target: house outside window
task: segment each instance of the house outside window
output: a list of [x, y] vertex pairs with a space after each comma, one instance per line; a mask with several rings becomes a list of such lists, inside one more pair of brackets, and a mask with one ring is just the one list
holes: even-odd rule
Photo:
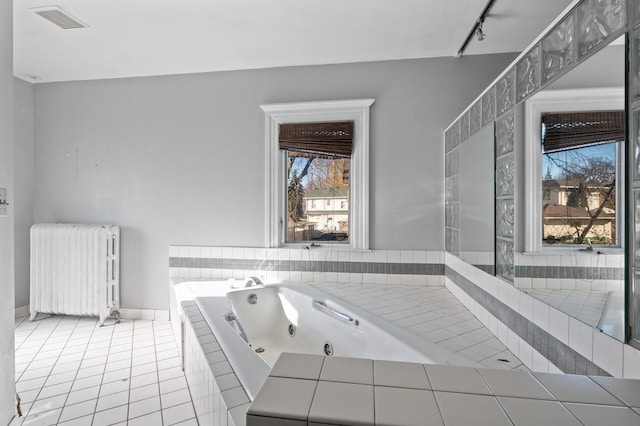
[[[349, 199], [350, 185], [343, 180], [344, 170], [348, 170], [351, 158], [353, 139], [353, 122], [322, 122], [320, 123], [301, 123], [285, 124], [280, 126], [280, 149], [286, 153], [287, 165], [287, 225], [286, 242], [311, 241], [326, 241], [349, 242], [349, 210], [338, 212], [332, 206]], [[305, 210], [304, 206], [308, 205], [309, 200], [312, 208]]]

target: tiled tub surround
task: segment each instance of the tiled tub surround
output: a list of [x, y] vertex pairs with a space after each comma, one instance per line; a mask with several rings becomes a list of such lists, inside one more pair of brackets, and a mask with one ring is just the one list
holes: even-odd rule
[[492, 273], [495, 268], [495, 256], [493, 252], [465, 251], [459, 251], [459, 258], [479, 269], [488, 273]]
[[169, 253], [170, 276], [174, 277], [217, 280], [230, 278], [244, 279], [256, 274], [268, 282], [310, 282], [319, 283], [328, 282], [358, 284], [362, 283], [442, 286], [444, 285], [444, 253], [439, 251], [383, 250], [357, 251], [333, 247], [329, 245], [307, 248], [276, 248], [272, 249], [193, 246], [170, 246]]
[[446, 255], [447, 275], [446, 285], [483, 324], [495, 335], [532, 371], [595, 374], [599, 369], [603, 374], [636, 379], [640, 378], [640, 351], [601, 332], [536, 299], [501, 279], [489, 275], [451, 255]]
[[609, 425], [640, 425], [640, 381], [611, 378], [507, 371], [409, 363], [296, 354], [283, 354], [273, 368], [262, 389], [249, 408], [247, 414], [247, 426], [292, 425], [375, 425], [379, 426], [458, 425]]
[[215, 426], [240, 426], [245, 424], [246, 411], [249, 405], [250, 399], [231, 366], [212, 332], [194, 301], [184, 301], [181, 306], [185, 314], [184, 337], [184, 364], [185, 374], [191, 391], [194, 407], [199, 424]]
[[570, 253], [562, 252], [553, 252], [540, 254], [516, 253], [515, 258], [515, 287], [523, 289], [573, 290], [586, 291], [611, 291], [624, 292], [624, 256], [620, 254], [597, 254], [597, 248], [588, 253], [575, 251]]
[[[432, 417], [436, 424], [489, 424], [602, 424], [603, 415], [610, 424], [639, 424], [627, 407], [639, 408], [632, 398], [638, 398], [640, 381], [627, 380], [621, 381], [606, 377], [562, 376], [546, 374], [530, 375], [526, 372], [515, 372], [492, 370], [452, 367], [458, 371], [448, 370], [438, 376], [438, 370], [445, 366], [424, 366], [417, 364], [386, 365], [390, 372], [380, 375], [372, 363], [373, 381], [364, 382], [360, 376], [363, 369], [356, 366], [364, 360], [346, 359], [349, 368], [339, 367], [324, 374], [320, 366], [316, 378], [308, 376], [315, 369], [304, 363], [289, 359], [282, 367], [277, 367], [269, 380], [276, 379], [276, 392], [272, 392], [271, 384], [266, 385], [267, 408], [250, 411], [249, 424], [258, 419], [260, 425], [283, 424], [322, 424], [313, 421], [323, 419], [324, 424], [422, 424]], [[192, 324], [185, 328], [194, 335], [187, 337], [187, 357], [197, 361], [187, 361], [187, 377], [190, 385], [195, 384], [192, 394], [198, 415], [203, 412], [205, 422], [214, 419], [212, 424], [242, 424], [242, 416], [249, 406], [238, 386], [237, 378], [194, 303], [187, 301], [182, 304]], [[407, 286], [352, 285], [325, 283], [316, 285], [326, 292], [334, 294], [381, 316], [385, 306], [389, 307], [386, 320], [404, 322], [405, 328], [417, 333], [416, 327], [424, 327], [428, 322], [414, 308], [431, 302], [433, 312], [449, 312], [444, 318], [461, 318], [467, 311], [461, 306], [451, 309], [459, 303], [445, 288], [419, 288]], [[179, 299], [203, 291], [213, 292], [210, 284], [189, 281], [176, 284]], [[416, 366], [424, 369], [427, 384], [416, 385]], [[225, 392], [235, 389], [237, 399], [230, 403], [225, 400]], [[227, 376], [230, 388], [224, 388], [215, 381]], [[479, 333], [467, 332], [467, 338], [485, 333], [487, 329], [481, 328]], [[406, 380], [411, 383], [384, 382], [385, 377], [390, 380]], [[335, 362], [339, 357], [323, 359], [323, 364]], [[228, 404], [240, 404], [228, 410], [224, 420], [224, 407], [230, 408]], [[367, 415], [371, 423], [362, 422], [362, 415]], [[461, 403], [473, 409], [460, 410]], [[315, 396], [308, 398], [311, 385]], [[307, 398], [307, 412], [301, 399]], [[389, 419], [385, 420], [383, 412], [391, 413]], [[443, 326], [436, 318], [436, 328]], [[507, 356], [508, 352], [501, 352], [499, 356]], [[283, 371], [298, 371], [297, 375]], [[361, 410], [371, 408], [371, 413]], [[278, 388], [285, 382], [285, 389]], [[344, 396], [344, 388], [350, 392]], [[472, 420], [464, 416], [473, 415]]]
[[[420, 287], [396, 285], [350, 285], [325, 283], [317, 285], [322, 291], [336, 295], [363, 309], [397, 325], [412, 333], [431, 340], [437, 340], [438, 344], [468, 358], [473, 357], [480, 365], [503, 369], [524, 368], [518, 359], [469, 313], [445, 287]], [[185, 372], [191, 391], [197, 416], [202, 424], [243, 424], [239, 417], [248, 406], [242, 395], [249, 395], [248, 390], [240, 390], [239, 373], [235, 372], [192, 298], [202, 296], [220, 297], [221, 302], [228, 303], [224, 296], [234, 281], [217, 282], [175, 279], [171, 281], [174, 288], [173, 303], [180, 307], [172, 315], [172, 319], [182, 317], [184, 321], [184, 348]], [[227, 390], [233, 390], [233, 400], [227, 400]], [[497, 359], [509, 360], [505, 364]], [[178, 321], [178, 331], [183, 328]], [[223, 414], [228, 408], [227, 419]]]

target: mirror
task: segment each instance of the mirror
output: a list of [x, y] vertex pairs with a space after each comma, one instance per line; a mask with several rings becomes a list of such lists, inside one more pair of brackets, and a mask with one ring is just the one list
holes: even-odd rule
[[493, 169], [494, 143], [493, 126], [486, 126], [461, 143], [459, 150], [459, 198], [460, 258], [466, 262], [490, 274], [494, 274], [494, 173]]
[[[525, 147], [523, 159], [525, 206], [523, 215], [517, 217], [524, 222], [524, 252], [516, 246], [514, 285], [532, 296], [617, 339], [624, 340], [624, 164], [625, 44], [622, 36], [517, 107], [524, 117], [524, 125], [515, 131], [524, 141]], [[608, 129], [615, 129], [616, 135], [609, 133]]]

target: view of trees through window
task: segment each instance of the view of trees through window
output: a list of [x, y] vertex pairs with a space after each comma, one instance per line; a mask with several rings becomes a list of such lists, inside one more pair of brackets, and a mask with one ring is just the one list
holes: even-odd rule
[[333, 158], [329, 155], [316, 154], [290, 151], [286, 151], [287, 155], [287, 241], [349, 241], [349, 170], [350, 158]]
[[564, 150], [542, 153], [542, 179], [543, 238], [545, 244], [579, 244], [616, 245], [616, 188], [617, 156], [616, 152], [617, 142], [611, 142], [576, 147]]

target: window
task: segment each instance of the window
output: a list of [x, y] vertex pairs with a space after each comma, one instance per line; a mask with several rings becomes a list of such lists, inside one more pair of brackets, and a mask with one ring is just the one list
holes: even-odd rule
[[542, 202], [542, 238], [544, 244], [592, 244], [606, 246], [616, 246], [618, 242], [616, 232], [616, 213], [618, 209], [616, 183], [620, 181], [617, 150], [624, 139], [624, 111], [590, 111], [582, 112], [546, 113], [541, 116], [542, 168], [546, 172], [541, 184], [547, 198]]
[[[348, 183], [349, 189], [348, 201], [350, 205], [348, 221], [341, 221], [335, 214], [331, 214], [333, 227], [348, 226], [348, 243], [350, 247], [358, 249], [369, 249], [368, 179], [369, 173], [369, 110], [374, 101], [373, 99], [336, 101], [264, 105], [266, 138], [265, 214], [265, 247], [279, 247], [287, 242], [287, 177], [289, 170], [287, 166], [289, 159], [287, 152], [279, 148], [280, 125], [292, 123], [315, 123], [349, 121], [353, 123], [353, 149], [346, 170], [342, 170], [342, 181]], [[323, 227], [329, 222], [326, 215], [322, 220], [308, 224], [316, 228]], [[324, 203], [326, 196], [320, 199], [320, 204]]]
[[623, 219], [623, 193], [624, 89], [569, 90], [541, 92], [525, 104], [525, 142], [526, 146], [525, 173], [526, 196], [525, 201], [525, 251], [534, 252], [549, 247], [564, 247], [579, 244], [589, 244], [604, 247], [621, 247], [622, 232], [617, 232]]
[[[339, 212], [334, 210], [331, 197], [342, 197], [349, 198], [349, 182], [343, 180], [344, 170], [348, 169], [353, 147], [353, 121], [340, 122], [287, 123], [279, 125], [279, 148], [286, 154], [287, 172], [286, 184], [287, 198], [287, 229], [284, 242], [315, 241], [338, 241], [342, 243], [349, 243], [349, 212]], [[305, 200], [311, 199], [315, 208], [315, 198], [325, 198], [320, 201], [321, 209], [304, 211]], [[332, 214], [340, 214], [341, 225], [336, 227]]]

